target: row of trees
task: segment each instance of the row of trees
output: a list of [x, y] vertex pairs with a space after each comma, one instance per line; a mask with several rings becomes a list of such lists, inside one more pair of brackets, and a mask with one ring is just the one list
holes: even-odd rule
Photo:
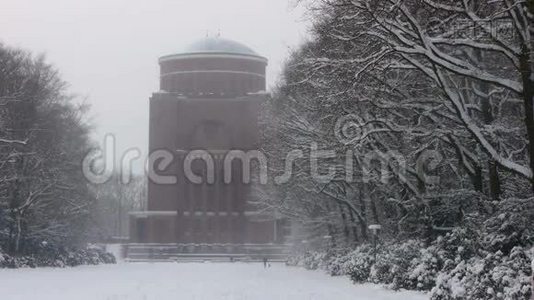
[[11, 254], [30, 254], [47, 245], [66, 246], [85, 241], [87, 225], [94, 200], [93, 196], [81, 172], [80, 164], [90, 145], [89, 135], [90, 131], [85, 115], [87, 107], [83, 105], [77, 105], [66, 92], [66, 83], [61, 80], [56, 69], [45, 62], [43, 57], [33, 57], [30, 53], [5, 46], [0, 44], [0, 248]]
[[287, 62], [283, 79], [272, 100], [264, 109], [266, 151], [275, 162], [272, 172], [283, 172], [287, 167], [287, 154], [297, 149], [309, 154], [311, 145], [317, 143], [321, 149], [334, 150], [337, 155], [321, 161], [324, 174], [328, 167], [335, 167], [337, 176], [327, 182], [319, 182], [310, 177], [309, 155], [292, 161], [294, 172], [289, 183], [263, 189], [263, 203], [306, 225], [305, 238], [322, 244], [327, 236], [338, 246], [370, 241], [369, 224], [382, 224], [384, 237], [421, 238], [428, 242], [456, 227], [470, 227], [499, 235], [501, 250], [510, 250], [514, 245], [531, 243], [533, 236], [528, 232], [533, 220], [534, 160], [534, 41], [534, 3], [521, 0], [406, 0], [330, 0], [326, 1], [305, 1], [313, 20], [312, 37]]
[[102, 185], [95, 185], [91, 186], [91, 190], [96, 199], [95, 205], [91, 215], [93, 220], [92, 231], [92, 236], [100, 241], [123, 240], [129, 236], [129, 213], [135, 211], [141, 211], [146, 210], [147, 188], [147, 179], [143, 176], [134, 176], [130, 182], [126, 184], [121, 182], [119, 175], [115, 175], [110, 181]]

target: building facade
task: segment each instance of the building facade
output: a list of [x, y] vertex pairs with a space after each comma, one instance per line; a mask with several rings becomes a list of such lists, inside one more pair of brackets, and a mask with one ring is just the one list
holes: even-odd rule
[[246, 46], [234, 41], [218, 38], [206, 38], [191, 45], [179, 54], [164, 56], [159, 59], [160, 69], [160, 91], [153, 94], [150, 100], [150, 149], [148, 200], [147, 211], [131, 213], [130, 236], [132, 242], [139, 243], [250, 244], [283, 243], [284, 224], [271, 213], [260, 213], [249, 202], [253, 196], [251, 183], [244, 180], [244, 160], [231, 158], [227, 155], [232, 149], [248, 153], [259, 148], [258, 116], [260, 107], [266, 96], [260, 92], [266, 89], [266, 72], [267, 60]]

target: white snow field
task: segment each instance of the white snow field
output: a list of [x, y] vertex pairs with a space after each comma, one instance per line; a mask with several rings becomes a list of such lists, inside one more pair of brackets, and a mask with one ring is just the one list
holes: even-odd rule
[[279, 299], [304, 300], [341, 300], [345, 299], [358, 300], [387, 300], [391, 299], [414, 300], [427, 299], [426, 295], [410, 292], [392, 292], [375, 285], [353, 285], [348, 278], [336, 278], [319, 271], [309, 271], [299, 268], [287, 267], [282, 264], [273, 264], [271, 268], [264, 269], [261, 263], [122, 263], [115, 265], [93, 266], [59, 269], [52, 268], [34, 269], [0, 270], [0, 299], [13, 300], [23, 299], [28, 300], [76, 300], [83, 299], [100, 300], [143, 300], [222, 299], [243, 300], [247, 299], [274, 300]]

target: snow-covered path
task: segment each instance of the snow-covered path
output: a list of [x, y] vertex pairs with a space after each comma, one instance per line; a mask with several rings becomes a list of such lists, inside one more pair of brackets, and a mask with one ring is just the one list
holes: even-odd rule
[[63, 269], [34, 269], [0, 270], [0, 299], [12, 300], [23, 299], [58, 300], [91, 299], [115, 300], [216, 299], [263, 299], [267, 300], [284, 299], [298, 300], [302, 299], [353, 300], [387, 300], [391, 299], [418, 300], [427, 299], [424, 295], [406, 292], [398, 293], [384, 290], [379, 287], [371, 285], [355, 286], [346, 278], [334, 278], [320, 272], [307, 271], [302, 269], [287, 267], [281, 264], [274, 264], [271, 268], [265, 269], [258, 263], [247, 264], [243, 263], [180, 263], [126, 263], [117, 265], [99, 266], [87, 266]]

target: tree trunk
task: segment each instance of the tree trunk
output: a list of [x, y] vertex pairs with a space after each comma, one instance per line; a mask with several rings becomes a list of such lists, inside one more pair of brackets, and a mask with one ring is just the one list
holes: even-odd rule
[[[520, 68], [523, 86], [523, 100], [525, 112], [525, 122], [529, 144], [528, 151], [529, 149], [529, 158], [530, 160], [529, 165], [531, 170], [534, 174], [534, 107], [533, 103], [534, 99], [534, 79], [532, 71], [531, 58], [527, 45], [523, 45], [522, 53], [520, 57]], [[531, 187], [534, 192], [534, 176], [531, 176]], [[533, 9], [531, 5], [530, 9]]]
[[[488, 163], [489, 195], [493, 200], [499, 200], [501, 192], [501, 185], [498, 170], [497, 162], [491, 158]], [[481, 101], [481, 109], [484, 122], [487, 125], [491, 125], [495, 120], [492, 109], [491, 102], [491, 96], [489, 96], [489, 90], [488, 83], [483, 82], [478, 84], [480, 90], [483, 94]], [[484, 53], [478, 49], [476, 51], [476, 55], [479, 61], [485, 61]]]
[[343, 232], [346, 243], [347, 245], [350, 241], [350, 237], [349, 228], [347, 222], [347, 217], [344, 208], [340, 205], [338, 205], [342, 219], [343, 228]]
[[354, 240], [355, 243], [358, 243], [359, 241], [359, 236], [357, 231], [356, 220], [355, 215], [354, 217], [354, 212], [351, 210], [349, 210], [349, 215], [351, 223], [351, 227]]
[[489, 179], [490, 191], [490, 195], [493, 200], [499, 200], [502, 192], [500, 180], [499, 176], [497, 163], [493, 160], [492, 159], [489, 163]]
[[328, 232], [331, 238], [332, 246], [332, 248], [337, 248], [337, 244], [335, 236], [335, 230], [334, 230], [332, 225], [330, 224], [328, 224], [327, 227]]
[[363, 183], [361, 188], [360, 191], [359, 199], [361, 208], [362, 222], [360, 223], [362, 239], [366, 241], [370, 240], [368, 239], [367, 216], [367, 208], [365, 200], [365, 194], [366, 194], [364, 190], [365, 183]]
[[17, 212], [16, 227], [15, 237], [14, 252], [16, 253], [20, 253], [21, 247], [22, 226], [22, 217]]

